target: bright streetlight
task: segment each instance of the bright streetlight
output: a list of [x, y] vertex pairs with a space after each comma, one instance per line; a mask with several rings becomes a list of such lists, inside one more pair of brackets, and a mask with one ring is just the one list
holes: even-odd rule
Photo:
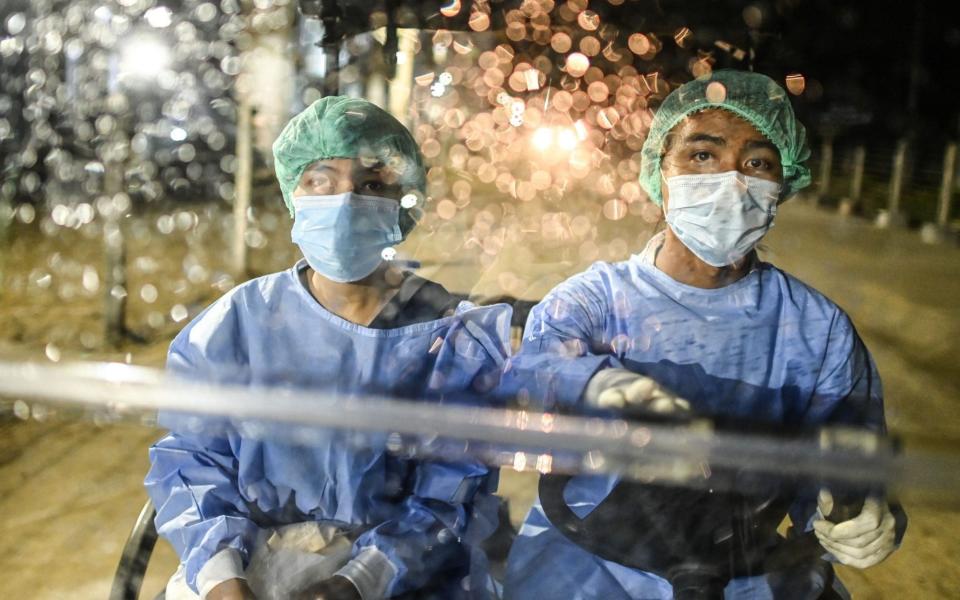
[[148, 35], [139, 34], [130, 37], [120, 47], [119, 63], [117, 77], [125, 82], [132, 82], [143, 83], [151, 81], [161, 72], [169, 67], [172, 61], [171, 53], [168, 45], [158, 38]]
[[573, 127], [555, 127], [546, 126], [536, 129], [532, 135], [532, 143], [534, 147], [541, 151], [546, 151], [557, 148], [565, 151], [569, 151], [574, 149], [580, 140], [578, 133]]

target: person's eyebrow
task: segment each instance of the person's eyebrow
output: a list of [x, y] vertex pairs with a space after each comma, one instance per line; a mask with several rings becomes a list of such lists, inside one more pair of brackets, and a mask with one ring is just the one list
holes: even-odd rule
[[305, 173], [322, 171], [339, 172], [336, 168], [330, 165], [324, 164], [316, 164], [309, 166], [305, 169]]
[[778, 154], [779, 154], [779, 149], [771, 142], [767, 140], [751, 140], [745, 143], [744, 148], [748, 150], [761, 149], [766, 149]]
[[378, 175], [386, 170], [386, 165], [382, 162], [378, 161], [368, 166], [360, 164], [354, 165], [353, 174], [362, 176], [371, 174]]
[[687, 144], [699, 142], [706, 142], [721, 146], [726, 145], [726, 140], [722, 137], [712, 135], [704, 133], [694, 133], [684, 138], [684, 143]]

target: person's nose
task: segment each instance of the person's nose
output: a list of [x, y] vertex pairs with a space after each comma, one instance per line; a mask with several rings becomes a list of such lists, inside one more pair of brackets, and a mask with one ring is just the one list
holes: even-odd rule
[[741, 170], [741, 167], [735, 153], [729, 152], [725, 152], [720, 155], [719, 160], [720, 172], [726, 172], [736, 170]]
[[339, 194], [351, 192], [355, 191], [355, 185], [353, 181], [349, 180], [338, 180], [336, 187], [335, 194]]

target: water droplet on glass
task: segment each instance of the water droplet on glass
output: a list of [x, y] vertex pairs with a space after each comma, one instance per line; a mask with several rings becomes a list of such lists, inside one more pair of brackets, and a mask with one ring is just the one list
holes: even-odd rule
[[458, 209], [455, 203], [448, 199], [444, 199], [437, 203], [436, 212], [441, 219], [448, 220], [453, 219], [456, 215]]
[[143, 17], [152, 28], [164, 28], [170, 26], [172, 22], [172, 13], [170, 9], [164, 6], [160, 6], [149, 9], [145, 12]]
[[596, 37], [590, 36], [586, 36], [580, 40], [579, 47], [580, 51], [585, 55], [589, 57], [593, 57], [598, 55], [603, 47], [600, 42]]
[[13, 409], [13, 413], [16, 418], [23, 420], [28, 420], [30, 416], [30, 407], [28, 403], [19, 399], [14, 402]]
[[761, 8], [756, 5], [750, 5], [743, 9], [742, 15], [745, 23], [751, 28], [758, 29], [761, 27], [763, 19], [763, 13]]
[[600, 24], [600, 18], [598, 14], [590, 10], [585, 10], [577, 16], [577, 21], [581, 28], [587, 31], [593, 31], [597, 30]]
[[461, 4], [460, 0], [449, 0], [445, 5], [441, 6], [440, 11], [441, 15], [445, 17], [450, 18], [454, 17], [460, 12], [461, 8]]
[[18, 12], [10, 15], [6, 20], [6, 26], [7, 30], [11, 35], [15, 36], [22, 32], [26, 24], [26, 16], [22, 13]]
[[188, 317], [188, 312], [185, 306], [181, 304], [176, 304], [171, 308], [170, 315], [172, 320], [176, 322], [181, 322]]
[[726, 97], [726, 90], [724, 85], [718, 81], [713, 81], [707, 85], [705, 92], [705, 96], [708, 102], [715, 103], [721, 103], [725, 101]]
[[97, 273], [96, 269], [91, 266], [85, 266], [83, 271], [82, 280], [82, 285], [87, 292], [92, 294], [98, 290], [100, 282], [98, 273]]
[[470, 16], [468, 22], [469, 27], [474, 31], [479, 32], [486, 31], [490, 26], [490, 17], [486, 13], [478, 11], [473, 11]]
[[567, 53], [572, 47], [572, 39], [567, 33], [561, 32], [556, 32], [551, 38], [550, 46], [556, 52], [562, 54]]
[[682, 27], [674, 33], [674, 39], [677, 45], [682, 48], [685, 48], [688, 43], [691, 39], [693, 35], [692, 31], [686, 27]]
[[787, 90], [792, 94], [798, 96], [804, 92], [806, 85], [805, 77], [799, 73], [787, 74], [785, 81]]
[[441, 528], [437, 535], [437, 541], [442, 544], [446, 544], [455, 540], [455, 537], [451, 530], [447, 528]]
[[576, 52], [568, 55], [565, 66], [567, 73], [574, 77], [581, 77], [586, 72], [590, 65], [589, 58], [584, 54]]
[[626, 202], [620, 199], [617, 198], [611, 199], [606, 202], [603, 207], [603, 213], [606, 218], [613, 221], [620, 220], [626, 216], [628, 207]]
[[61, 358], [61, 351], [56, 345], [52, 343], [48, 343], [45, 347], [45, 354], [48, 359], [52, 362], [59, 362]]
[[525, 470], [527, 463], [527, 457], [525, 453], [521, 452], [516, 452], [513, 458], [513, 462], [512, 466], [514, 470], [519, 471]]
[[403, 445], [403, 441], [402, 437], [399, 433], [395, 432], [391, 432], [386, 439], [386, 447], [389, 452], [393, 453], [397, 453], [401, 452]]

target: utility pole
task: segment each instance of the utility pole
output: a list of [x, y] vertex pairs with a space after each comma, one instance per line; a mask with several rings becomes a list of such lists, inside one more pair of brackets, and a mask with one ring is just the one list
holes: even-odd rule
[[251, 203], [253, 155], [252, 148], [252, 108], [248, 98], [242, 97], [239, 101], [237, 107], [236, 154], [237, 163], [235, 174], [235, 192], [233, 206], [233, 231], [231, 247], [231, 271], [237, 281], [243, 281], [248, 274], [246, 237], [247, 225], [247, 214]]

